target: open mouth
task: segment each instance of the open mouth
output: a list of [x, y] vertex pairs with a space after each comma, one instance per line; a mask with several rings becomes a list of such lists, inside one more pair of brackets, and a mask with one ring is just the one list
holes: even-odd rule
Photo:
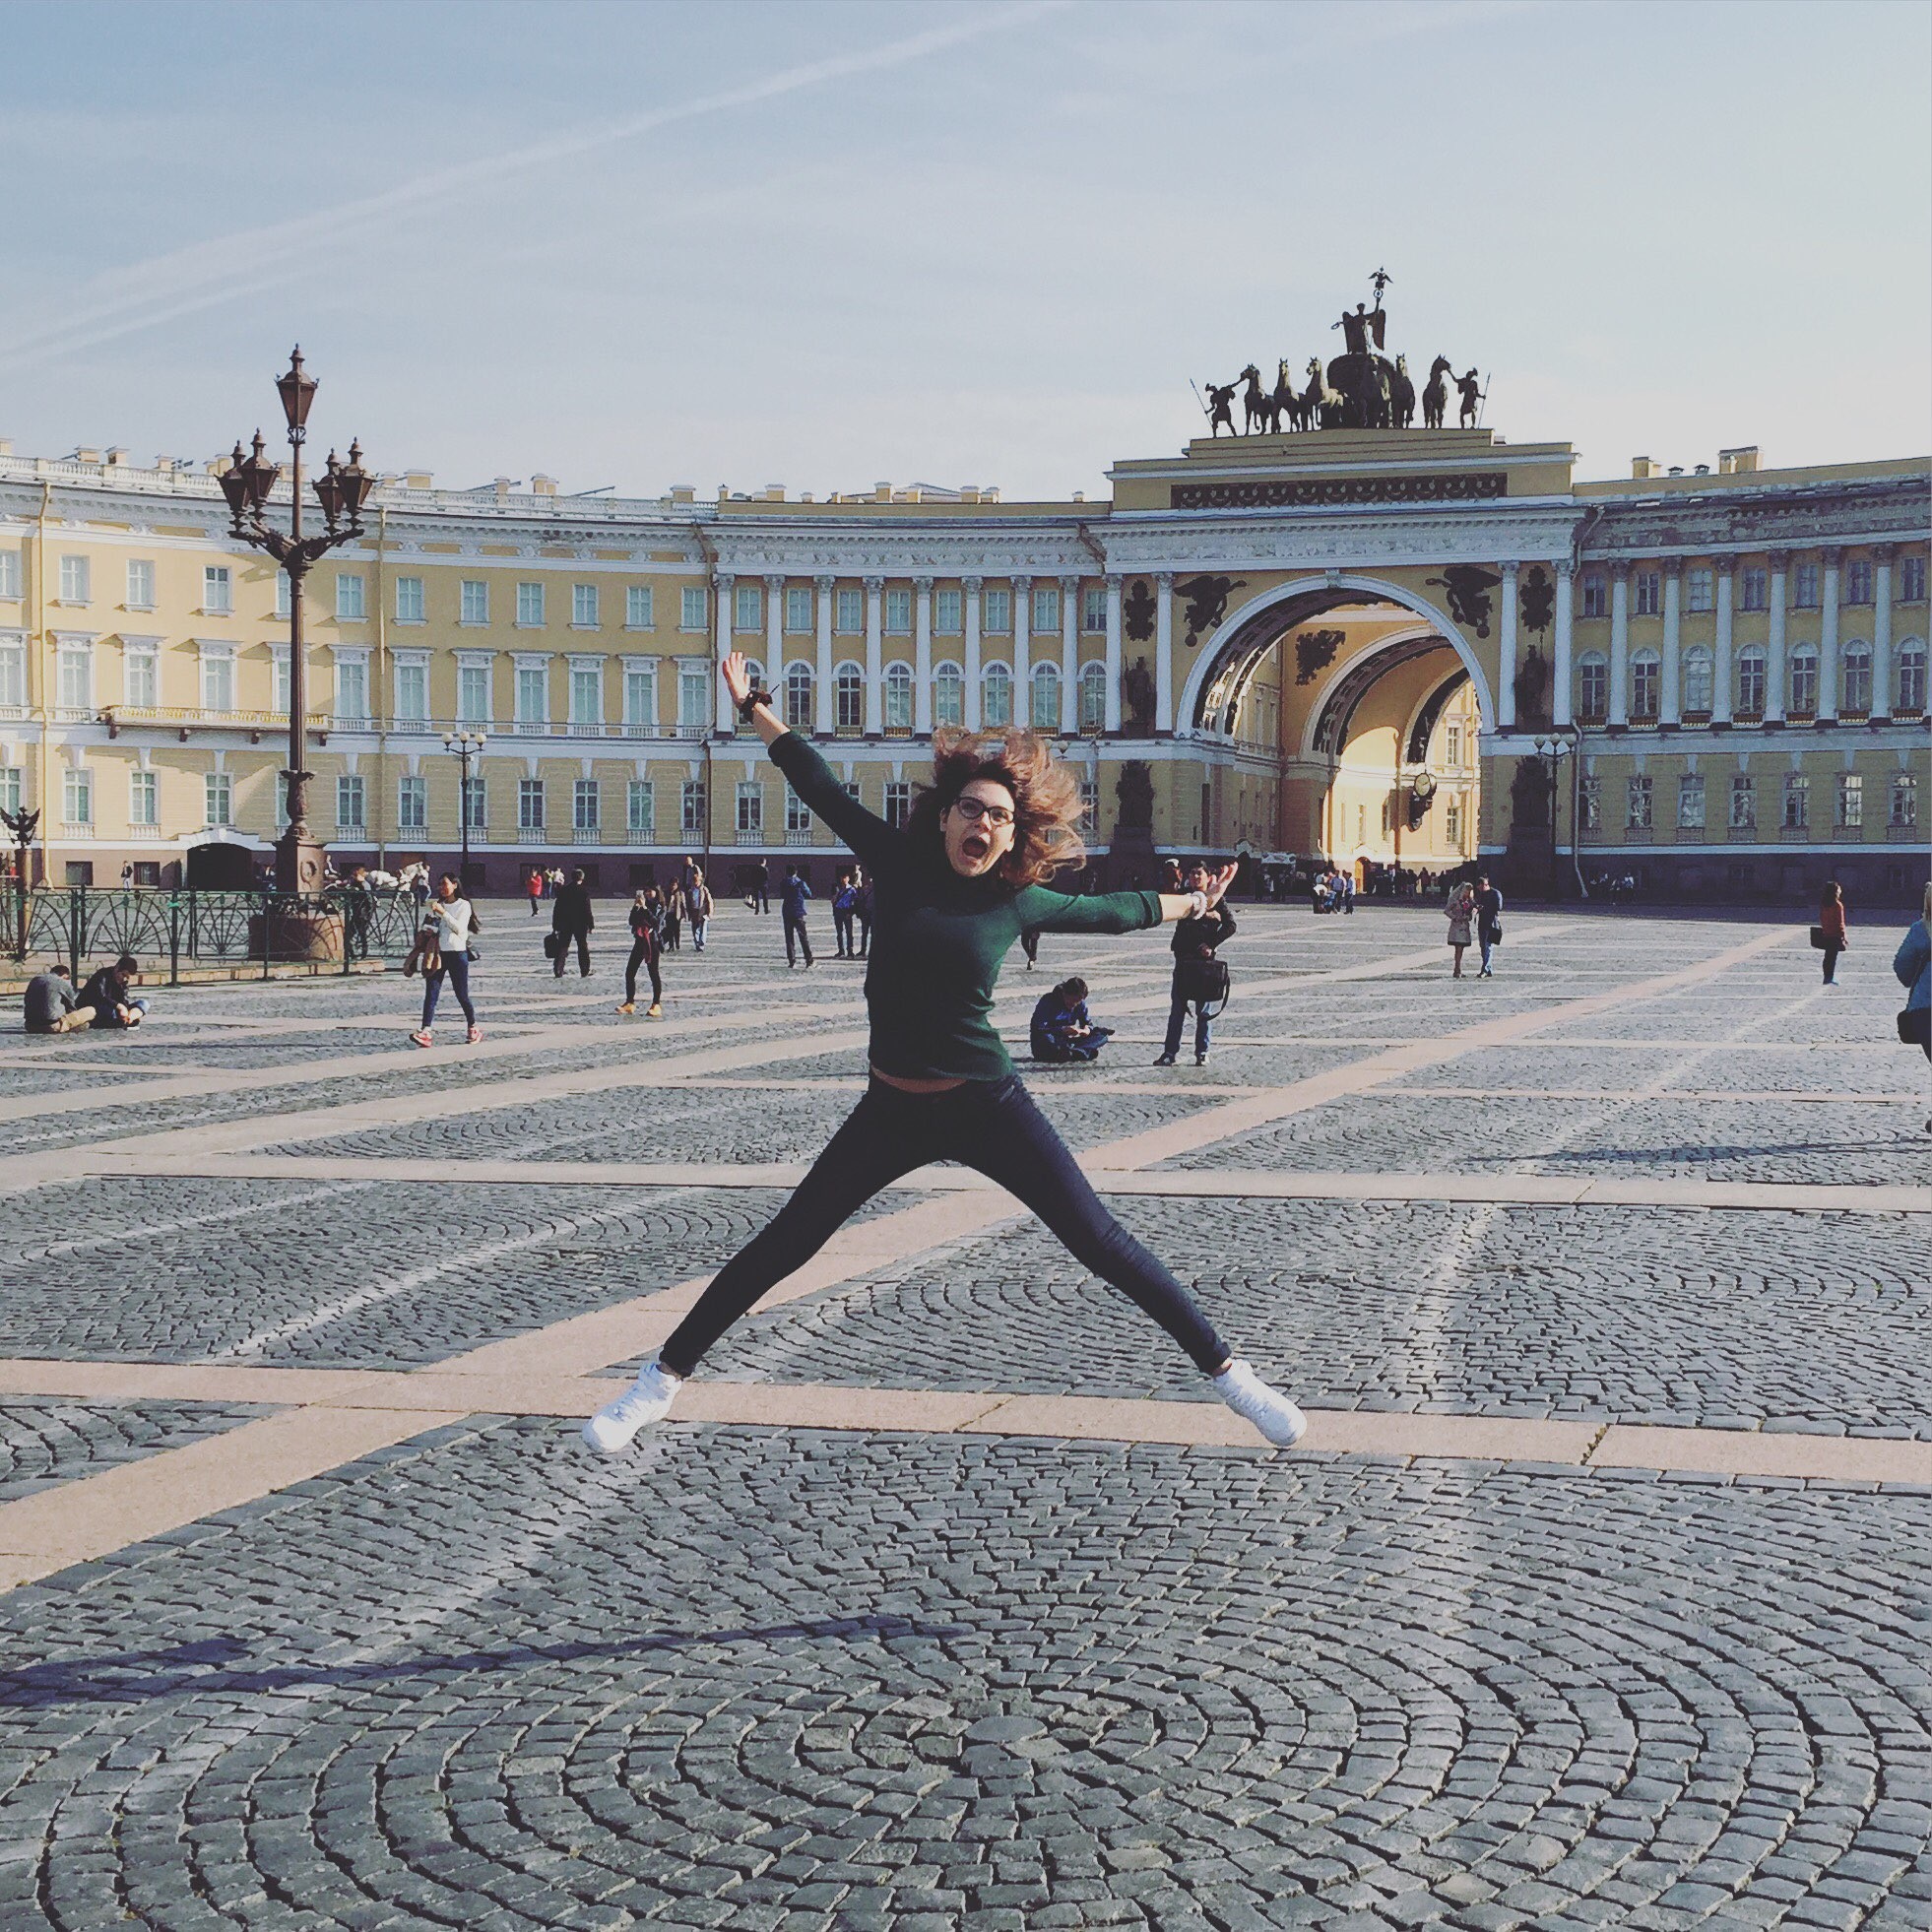
[[967, 836], [962, 843], [963, 854], [971, 864], [978, 865], [985, 860], [991, 849], [991, 842], [985, 835], [976, 833]]

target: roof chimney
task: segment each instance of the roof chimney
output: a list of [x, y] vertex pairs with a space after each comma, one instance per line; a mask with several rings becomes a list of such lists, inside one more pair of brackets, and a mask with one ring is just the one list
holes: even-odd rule
[[1649, 480], [1655, 473], [1655, 466], [1648, 456], [1637, 456], [1632, 459], [1632, 480]]
[[556, 480], [541, 473], [534, 473], [531, 482], [531, 491], [536, 494], [553, 496], [557, 495], [557, 483]]
[[1756, 473], [1760, 468], [1760, 447], [1755, 445], [1719, 450], [1718, 473], [1723, 475]]

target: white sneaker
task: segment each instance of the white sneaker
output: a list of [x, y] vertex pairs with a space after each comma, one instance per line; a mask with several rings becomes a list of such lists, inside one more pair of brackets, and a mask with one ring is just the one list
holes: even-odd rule
[[1226, 1370], [1211, 1380], [1216, 1394], [1235, 1412], [1251, 1422], [1273, 1446], [1292, 1447], [1306, 1431], [1306, 1416], [1293, 1402], [1264, 1383], [1245, 1360], [1235, 1359]]
[[585, 1423], [582, 1433], [586, 1445], [604, 1454], [614, 1454], [626, 1447], [641, 1430], [662, 1420], [672, 1406], [683, 1380], [665, 1371], [654, 1362], [645, 1367], [630, 1389], [599, 1411]]

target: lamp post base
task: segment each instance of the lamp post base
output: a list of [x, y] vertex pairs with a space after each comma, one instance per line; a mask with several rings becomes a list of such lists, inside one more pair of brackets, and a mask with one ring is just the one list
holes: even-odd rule
[[313, 898], [321, 893], [326, 875], [326, 847], [307, 833], [290, 828], [277, 844], [275, 872], [277, 892], [290, 897]]

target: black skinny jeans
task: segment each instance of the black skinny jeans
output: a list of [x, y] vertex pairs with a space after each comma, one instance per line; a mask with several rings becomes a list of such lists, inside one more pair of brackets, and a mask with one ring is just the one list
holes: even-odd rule
[[640, 964], [647, 968], [652, 991], [653, 1004], [662, 1002], [662, 983], [657, 944], [649, 937], [635, 937], [627, 962], [625, 976], [625, 999], [627, 1003], [635, 1003], [637, 975]]
[[1823, 950], [1822, 973], [1823, 983], [1830, 984], [1834, 982], [1835, 967], [1838, 959], [1845, 949], [1841, 943], [1828, 940]]
[[555, 929], [559, 941], [553, 963], [554, 976], [560, 978], [564, 976], [568, 953], [573, 942], [578, 955], [580, 976], [589, 976], [591, 970], [588, 940], [588, 931], [579, 929]]
[[718, 1338], [770, 1289], [805, 1263], [856, 1210], [890, 1182], [934, 1160], [953, 1159], [988, 1176], [1030, 1207], [1082, 1264], [1119, 1289], [1171, 1335], [1203, 1373], [1213, 1375], [1231, 1353], [1194, 1300], [1150, 1251], [1127, 1232], [1103, 1205], [1071, 1155], [1015, 1074], [996, 1081], [973, 1081], [934, 1095], [909, 1095], [876, 1079], [777, 1216], [720, 1270], [661, 1351], [660, 1363], [673, 1374], [687, 1376]]

